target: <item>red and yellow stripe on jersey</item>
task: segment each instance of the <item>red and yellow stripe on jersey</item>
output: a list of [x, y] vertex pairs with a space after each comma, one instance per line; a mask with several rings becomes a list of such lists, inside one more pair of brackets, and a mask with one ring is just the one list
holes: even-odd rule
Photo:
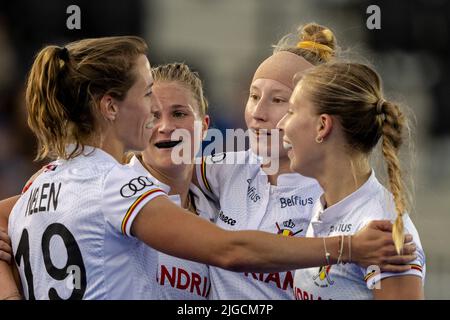
[[122, 222], [121, 229], [123, 234], [126, 235], [126, 227], [129, 219], [132, 215], [135, 209], [144, 199], [153, 194], [158, 192], [160, 193], [164, 193], [164, 191], [160, 189], [153, 189], [144, 193], [134, 201], [127, 211], [125, 216]]
[[204, 184], [208, 191], [212, 193], [212, 189], [211, 189], [206, 176], [206, 160], [205, 162], [206, 157], [202, 157], [201, 171], [202, 175], [202, 180]]
[[410, 264], [411, 269], [412, 269], [422, 272], [423, 270], [422, 266], [421, 266], [417, 264]]
[[[417, 271], [422, 272], [423, 270], [422, 266], [421, 266], [417, 264], [410, 264], [410, 268]], [[366, 281], [366, 282], [371, 278], [377, 274], [377, 272], [375, 271], [373, 271], [369, 273], [364, 277], [364, 281]]]

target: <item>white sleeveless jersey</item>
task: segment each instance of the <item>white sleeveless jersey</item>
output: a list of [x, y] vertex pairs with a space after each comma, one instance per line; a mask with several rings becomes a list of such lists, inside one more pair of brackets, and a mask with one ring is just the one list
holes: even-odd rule
[[[376, 290], [382, 279], [397, 276], [412, 275], [420, 277], [424, 280], [425, 276], [425, 256], [418, 233], [409, 217], [406, 213], [403, 219], [406, 233], [411, 234], [417, 247], [417, 259], [411, 263], [410, 271], [399, 273], [379, 272], [377, 265], [365, 269], [355, 264], [343, 264], [304, 269], [300, 269], [295, 272], [294, 287], [294, 294], [296, 299], [301, 300], [337, 299], [339, 300], [350, 299], [354, 300], [373, 299], [372, 289]], [[314, 208], [314, 215], [307, 233], [307, 237], [324, 237], [342, 235], [350, 235], [355, 233], [373, 220], [389, 220], [394, 221], [396, 217], [395, 206], [392, 195], [378, 182], [373, 171], [368, 181], [353, 193], [334, 205], [324, 210], [321, 200], [317, 201]]]
[[[216, 218], [216, 223], [219, 227], [229, 230], [260, 230], [287, 236], [304, 236], [310, 221], [314, 202], [323, 191], [315, 180], [307, 178], [295, 173], [279, 175], [276, 187], [268, 182], [267, 176], [261, 168], [261, 163], [251, 151], [244, 152], [229, 152], [203, 158], [202, 164], [197, 166], [197, 175], [202, 191], [215, 201], [220, 210], [219, 214]], [[293, 272], [261, 273], [238, 273], [211, 266], [210, 271], [212, 286], [210, 299], [293, 299], [292, 293], [293, 283]], [[233, 159], [245, 164], [229, 164]]]
[[46, 166], [46, 170], [37, 177], [29, 189], [22, 194], [10, 215], [9, 229], [15, 261], [19, 270], [25, 297], [29, 299], [154, 299], [158, 296], [155, 283], [158, 255], [156, 251], [130, 235], [130, 228], [136, 216], [144, 205], [158, 196], [165, 196], [165, 188], [157, 187], [145, 176], [138, 173], [132, 168], [119, 164], [113, 157], [101, 150], [86, 146], [85, 153], [70, 160], [58, 160]]
[[[209, 267], [204, 264], [182, 259], [159, 252], [158, 253], [159, 262], [157, 270], [156, 285], [159, 288], [158, 293], [158, 299], [171, 300], [206, 300], [211, 288], [211, 283], [209, 273]], [[200, 217], [209, 220], [213, 220], [217, 210], [204, 195], [195, 185], [191, 184], [190, 191], [194, 199], [196, 210]], [[165, 189], [171, 188], [159, 181], [148, 172], [137, 158], [133, 157], [130, 162], [130, 165], [143, 174], [147, 174], [154, 184]], [[178, 205], [180, 205], [180, 199], [179, 195], [169, 195], [169, 198]]]

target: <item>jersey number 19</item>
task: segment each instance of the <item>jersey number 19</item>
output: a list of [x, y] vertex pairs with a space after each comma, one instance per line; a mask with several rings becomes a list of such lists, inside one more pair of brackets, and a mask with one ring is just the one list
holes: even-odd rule
[[[70, 231], [63, 225], [59, 223], [53, 223], [47, 227], [43, 234], [41, 243], [43, 256], [45, 267], [49, 275], [56, 280], [63, 281], [72, 273], [68, 272], [69, 267], [77, 266], [78, 276], [77, 285], [73, 287], [73, 291], [69, 299], [82, 299], [86, 290], [87, 281], [86, 278], [86, 272], [80, 249], [75, 239]], [[29, 235], [27, 229], [24, 229], [21, 236], [15, 257], [16, 264], [20, 267], [23, 258], [25, 276], [28, 288], [28, 299], [35, 300], [32, 268], [30, 262], [30, 258]], [[55, 234], [61, 237], [67, 250], [67, 261], [66, 266], [60, 269], [53, 264], [50, 255], [50, 241]], [[55, 288], [50, 288], [48, 294], [50, 300], [62, 300]]]

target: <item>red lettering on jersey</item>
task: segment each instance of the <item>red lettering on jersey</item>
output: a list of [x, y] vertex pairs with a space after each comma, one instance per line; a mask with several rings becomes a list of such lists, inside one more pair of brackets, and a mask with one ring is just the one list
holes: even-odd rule
[[[290, 271], [285, 273], [285, 277], [283, 281], [282, 276], [282, 274], [278, 273], [267, 273], [269, 274], [261, 273], [251, 273], [245, 272], [244, 275], [248, 277], [250, 275], [251, 275], [253, 279], [267, 283], [272, 282], [274, 282], [276, 286], [280, 289], [285, 290], [292, 290], [293, 288], [293, 273]], [[281, 286], [281, 282], [283, 283]]]
[[[296, 300], [314, 300], [314, 296], [313, 295], [308, 293], [305, 291], [303, 291], [299, 288], [295, 287], [294, 291], [294, 295]], [[320, 296], [316, 299], [318, 300], [322, 300], [322, 298]]]
[[[189, 273], [184, 270], [185, 269], [178, 268], [178, 270], [177, 283], [176, 288], [180, 289], [185, 290], [189, 287], [190, 279]], [[185, 282], [183, 285], [182, 280], [183, 276], [185, 280]]]
[[269, 283], [271, 281], [275, 282], [276, 286], [281, 289], [280, 278], [280, 277], [279, 273], [269, 273], [264, 282]]
[[206, 276], [202, 278], [200, 274], [193, 272], [189, 273], [185, 270], [180, 268], [172, 267], [172, 272], [171, 273], [165, 265], [160, 266], [161, 273], [161, 277], [159, 280], [157, 274], [157, 281], [160, 285], [164, 286], [166, 283], [166, 278], [172, 287], [182, 290], [189, 290], [190, 292], [206, 298], [209, 294], [211, 288], [211, 284], [208, 277]]
[[201, 279], [200, 275], [199, 275], [196, 273], [192, 273], [192, 279], [190, 288], [190, 292], [192, 293], [194, 288], [195, 287], [197, 295], [201, 295], [200, 289]]
[[287, 290], [289, 287], [289, 290], [292, 290], [293, 288], [293, 273], [291, 271], [287, 271], [286, 274], [283, 284], [283, 290]]
[[175, 286], [176, 274], [176, 268], [174, 267], [172, 267], [172, 271], [171, 275], [166, 267], [167, 266], [161, 265], [161, 274], [160, 285], [165, 285], [165, 279], [168, 278], [168, 280], [171, 286], [173, 287]]
[[26, 192], [31, 186], [33, 182], [34, 181], [31, 181], [27, 183], [24, 187], [21, 193], [22, 194]]

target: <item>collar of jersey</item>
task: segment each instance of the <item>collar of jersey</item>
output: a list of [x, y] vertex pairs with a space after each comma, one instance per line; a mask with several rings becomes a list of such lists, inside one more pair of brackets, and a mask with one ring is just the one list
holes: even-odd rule
[[328, 208], [324, 209], [323, 193], [320, 200], [316, 202], [314, 209], [314, 215], [311, 221], [313, 224], [328, 223], [333, 222], [349, 214], [356, 208], [370, 199], [374, 193], [379, 191], [381, 186], [377, 179], [373, 170], [372, 171], [370, 177], [361, 187], [337, 203]]
[[[169, 199], [181, 207], [181, 197], [177, 194], [173, 195], [169, 195], [170, 186], [165, 184], [161, 182], [153, 176], [148, 171], [142, 164], [136, 156], [133, 156], [129, 162], [128, 166], [132, 167], [140, 174], [149, 176], [152, 181], [161, 188], [168, 194]], [[210, 216], [214, 213], [209, 211], [211, 210], [203, 211], [203, 207], [208, 208], [207, 203], [208, 201], [201, 190], [196, 186], [192, 182], [189, 188], [194, 198], [194, 201], [197, 207], [197, 211], [200, 216], [208, 217], [212, 221], [213, 218]]]
[[[150, 174], [151, 173], [147, 170], [136, 156], [133, 156], [127, 165], [133, 168], [140, 174], [149, 177], [153, 183], [162, 189], [168, 194], [170, 191], [170, 186], [160, 181]], [[172, 199], [171, 197], [171, 200], [176, 200], [176, 196]]]
[[[88, 145], [84, 145], [84, 150], [82, 154], [80, 154], [80, 156], [87, 157], [95, 156], [97, 158], [107, 161], [111, 161], [115, 163], [120, 164], [113, 156], [99, 148]], [[65, 149], [67, 153], [69, 153], [75, 150], [76, 145], [74, 144], [68, 144]]]

